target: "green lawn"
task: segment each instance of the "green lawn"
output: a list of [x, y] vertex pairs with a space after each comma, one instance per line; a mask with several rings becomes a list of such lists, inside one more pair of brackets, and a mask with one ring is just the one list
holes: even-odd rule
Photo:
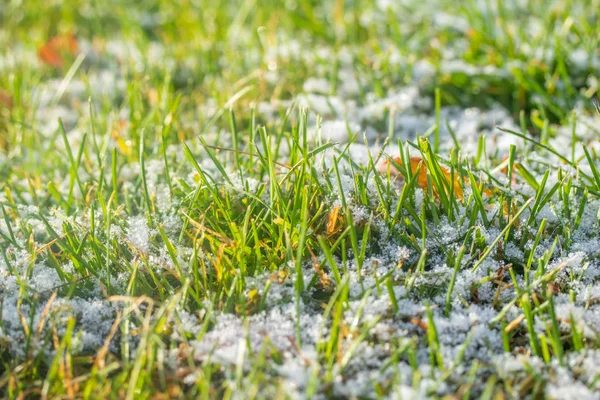
[[120, 399], [215, 398], [291, 398], [600, 399], [600, 113], [597, 98], [600, 75], [600, 0], [241, 0], [37, 1], [5, 0], [0, 3], [0, 398]]

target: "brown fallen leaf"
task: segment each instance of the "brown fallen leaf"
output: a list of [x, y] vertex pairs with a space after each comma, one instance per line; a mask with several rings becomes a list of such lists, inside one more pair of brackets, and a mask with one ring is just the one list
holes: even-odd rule
[[1, 89], [0, 90], [0, 107], [4, 107], [10, 109], [12, 108], [14, 104], [12, 96], [7, 92]]
[[[418, 185], [425, 190], [428, 190], [428, 179], [427, 181], [428, 170], [422, 158], [418, 157], [410, 157], [410, 165], [412, 174], [416, 174], [418, 170], [417, 181]], [[401, 186], [404, 182], [404, 177], [400, 171], [390, 161], [386, 159], [377, 168], [378, 172], [387, 174], [388, 168], [393, 179], [394, 177]], [[461, 199], [463, 198], [463, 191], [458, 178], [459, 177], [458, 173], [454, 173], [453, 187], [454, 195]], [[440, 166], [441, 170], [448, 183], [452, 178], [452, 174], [447, 168]], [[394, 162], [402, 166], [402, 161], [400, 157], [394, 157]]]
[[[427, 177], [428, 173], [428, 169], [421, 157], [411, 157], [410, 159], [411, 171], [413, 175], [417, 173], [417, 183], [423, 190], [428, 191], [428, 181]], [[445, 180], [453, 185], [453, 195], [462, 200], [464, 196], [463, 190], [460, 181], [460, 175], [456, 171], [453, 178], [451, 171], [440, 165], [440, 169], [444, 176]], [[397, 169], [393, 163], [386, 159], [381, 162], [377, 168], [377, 171], [382, 174], [387, 174], [388, 168], [391, 176], [401, 187], [404, 183], [404, 177], [398, 168]], [[492, 191], [489, 189], [484, 187], [482, 193], [488, 196], [492, 196]], [[400, 157], [394, 157], [393, 159], [395, 163], [402, 165], [402, 161]], [[464, 185], [469, 185], [469, 181], [466, 177], [464, 180]], [[438, 195], [435, 185], [433, 188], [435, 197]]]
[[65, 61], [63, 57], [67, 55], [73, 56], [77, 54], [79, 47], [76, 39], [73, 34], [65, 34], [61, 35], [58, 35], [50, 39], [38, 49], [38, 56], [41, 61], [48, 65], [57, 68], [64, 66]]

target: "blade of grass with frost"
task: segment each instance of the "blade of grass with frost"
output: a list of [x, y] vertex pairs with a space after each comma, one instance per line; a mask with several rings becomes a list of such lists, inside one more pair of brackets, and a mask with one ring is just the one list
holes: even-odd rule
[[144, 142], [145, 130], [142, 129], [140, 137], [139, 158], [139, 162], [141, 171], [141, 175], [143, 191], [145, 200], [146, 212], [146, 217], [151, 224], [153, 220], [152, 216], [154, 207], [150, 197], [147, 182], [145, 165], [144, 146]]
[[462, 399], [467, 400], [471, 398], [471, 391], [473, 387], [475, 382], [476, 382], [477, 374], [481, 367], [479, 363], [476, 359], [471, 366], [468, 373], [468, 377], [466, 385], [463, 388], [463, 395]]
[[494, 375], [493, 375], [488, 378], [483, 391], [480, 398], [482, 400], [490, 400], [494, 398], [493, 396], [495, 391], [496, 386], [498, 379], [499, 378]]
[[[546, 250], [543, 255], [538, 261], [538, 267], [536, 270], [536, 275], [540, 280], [546, 274], [547, 268], [559, 242], [559, 237], [557, 236], [554, 240], [550, 249]], [[559, 267], [563, 267], [562, 263]]]
[[339, 170], [338, 165], [340, 158], [336, 158], [334, 155], [333, 160], [333, 164], [332, 164], [337, 184], [338, 194], [341, 204], [342, 208], [347, 211], [348, 207], [347, 205], [345, 192], [346, 190], [343, 185], [342, 183], [341, 176]]
[[78, 186], [82, 195], [85, 193], [83, 186], [78, 174], [78, 171], [85, 143], [86, 135], [84, 132], [81, 143], [78, 153], [77, 159], [74, 158], [67, 136], [62, 119], [58, 118], [58, 122], [63, 141], [67, 154], [70, 165], [69, 170], [70, 176], [69, 187], [69, 191], [67, 203], [69, 208], [71, 207], [73, 200], [73, 189], [76, 182]]
[[[288, 149], [292, 147], [289, 141], [291, 136], [285, 132], [289, 129], [288, 126], [292, 114], [296, 109], [297, 105], [295, 101], [290, 107], [286, 109], [283, 115], [282, 121], [276, 134], [269, 135], [275, 139], [274, 147], [271, 152], [272, 152], [271, 157], [275, 160], [280, 159], [280, 155], [281, 145], [286, 139], [285, 143], [288, 145]], [[264, 133], [267, 134], [267, 128], [263, 126]], [[263, 141], [263, 146], [265, 143]]]
[[326, 260], [330, 267], [333, 272], [335, 280], [337, 285], [341, 285], [340, 284], [342, 280], [340, 272], [336, 262], [333, 258], [331, 249], [323, 238], [322, 236], [318, 236], [317, 239], [322, 251], [323, 251]]
[[363, 262], [361, 249], [359, 249], [358, 234], [356, 230], [356, 226], [353, 221], [352, 213], [352, 209], [348, 206], [345, 211], [346, 217], [347, 225], [350, 229], [350, 239], [351, 245], [354, 255], [359, 281], [364, 292], [364, 288], [362, 282], [362, 262]]
[[583, 146], [583, 149], [594, 179], [594, 188], [596, 191], [600, 191], [600, 173], [597, 168], [595, 163], [590, 154], [586, 146]]
[[367, 189], [365, 180], [369, 178], [363, 178], [362, 171], [356, 172], [351, 166], [351, 173], [354, 179], [353, 180], [355, 183], [355, 190], [358, 196], [359, 205], [369, 207], [370, 204], [367, 193]]
[[[561, 262], [559, 265], [549, 272], [545, 272], [545, 267], [539, 268], [537, 269], [541, 271], [539, 277], [536, 273], [536, 279], [530, 284], [521, 291], [527, 293], [531, 292], [541, 285], [547, 283], [552, 282], [558, 272], [567, 266], [573, 259], [570, 258], [565, 261]], [[496, 317], [495, 317], [488, 323], [494, 324], [500, 321], [504, 317], [511, 307], [513, 307], [521, 298], [517, 295], [503, 307]], [[556, 238], [553, 247], [552, 251], [548, 252], [548, 261], [559, 238]]]
[[461, 147], [459, 142], [456, 136], [456, 134], [454, 130], [451, 126], [447, 118], [445, 121], [446, 128], [448, 131], [453, 141], [454, 145], [454, 148], [458, 153], [461, 149]]
[[294, 259], [295, 263], [297, 290], [297, 298], [299, 298], [304, 289], [302, 266], [304, 249], [308, 228], [308, 212], [309, 188], [305, 187], [300, 197], [303, 199], [300, 210], [300, 214], [298, 240], [296, 255]]
[[52, 100], [52, 105], [55, 106], [59, 103], [69, 85], [75, 76], [82, 63], [86, 57], [86, 54], [82, 53], [77, 56], [77, 57], [65, 75], [57, 89], [57, 90]]
[[538, 182], [536, 177], [526, 169], [523, 165], [519, 163], [519, 164], [516, 165], [517, 170], [519, 174], [527, 183], [530, 186], [536, 191], [538, 190], [539, 186]]
[[[340, 338], [341, 325], [343, 320], [343, 305], [344, 301], [347, 301], [348, 293], [348, 282], [346, 281], [339, 288], [339, 294], [337, 288], [335, 294], [335, 299], [331, 299], [325, 312], [331, 313], [334, 306], [336, 307], [331, 326], [328, 340], [324, 349], [324, 357], [327, 362], [326, 365], [327, 372], [325, 376], [325, 382], [331, 382], [334, 377], [334, 366], [337, 360], [337, 352], [336, 352]], [[322, 330], [327, 320], [325, 317], [319, 330], [319, 337], [322, 337]], [[343, 278], [346, 279], [347, 275]]]
[[458, 164], [456, 159], [451, 161], [450, 164], [452, 165], [451, 169], [450, 178], [446, 176], [436, 158], [436, 154], [432, 152], [431, 146], [425, 141], [423, 153], [428, 172], [429, 172], [433, 179], [433, 184], [439, 197], [440, 204], [441, 204], [448, 215], [450, 221], [452, 221], [452, 210], [459, 209], [458, 203], [454, 194], [455, 184], [461, 180], [454, 177], [454, 165]]
[[[212, 161], [214, 166], [217, 168], [220, 173], [222, 178], [231, 186], [234, 186], [229, 176], [225, 170], [221, 162], [215, 154], [211, 146], [209, 146], [203, 138], [199, 136], [199, 141], [201, 145], [204, 149], [207, 154]], [[237, 151], [234, 151], [234, 154], [238, 155]]]
[[[534, 221], [543, 201], [544, 191], [550, 173], [551, 172], [547, 170], [544, 174], [534, 197], [534, 202], [531, 208], [530, 214], [525, 224], [528, 226]], [[560, 182], [557, 182], [548, 194], [550, 196], [559, 188]], [[524, 244], [525, 236], [521, 242], [522, 246]]]
[[539, 356], [542, 352], [540, 345], [537, 339], [537, 335], [534, 326], [534, 316], [530, 301], [530, 293], [528, 288], [521, 290], [519, 287], [517, 279], [513, 268], [509, 268], [509, 273], [516, 291], [516, 295], [518, 300], [518, 303], [523, 311], [525, 317], [528, 333], [529, 341], [533, 354]]
[[[571, 161], [567, 158], [563, 156], [550, 146], [546, 144], [537, 141], [530, 137], [520, 133], [507, 129], [498, 127], [499, 131], [505, 132], [518, 137], [522, 139], [548, 151], [558, 157], [562, 161], [576, 169], [581, 176], [585, 178], [588, 182], [596, 184], [598, 182], [588, 175], [583, 172], [579, 169], [577, 164]], [[585, 145], [584, 148], [585, 151]]]
[[[483, 221], [485, 228], [489, 227], [490, 222], [489, 222], [483, 201], [482, 195], [481, 194], [481, 190], [478, 185], [474, 176], [471, 171], [468, 171], [468, 174], [470, 181], [473, 197], [475, 201], [476, 209], [472, 216], [475, 216], [478, 211]], [[471, 220], [470, 226], [473, 226], [475, 221], [474, 217], [472, 217]]]
[[115, 146], [112, 150], [111, 163], [111, 183], [112, 189], [111, 198], [113, 198], [115, 202], [115, 206], [119, 205], [118, 204], [118, 178], [117, 155], [117, 149]]
[[240, 169], [242, 164], [240, 159], [239, 148], [239, 135], [237, 127], [235, 118], [235, 114], [233, 108], [229, 108], [228, 113], [229, 127], [232, 134], [232, 144], [234, 156], [234, 164], [238, 169], [240, 176], [243, 176], [241, 169]]
[[[421, 239], [421, 246], [424, 250], [426, 248], [427, 234], [427, 216], [426, 211], [427, 207], [424, 201], [421, 206], [421, 232], [422, 236]], [[437, 227], [439, 224], [439, 220], [437, 220], [437, 215], [432, 211], [434, 218], [434, 223]], [[431, 209], [435, 211], [435, 204]], [[430, 186], [430, 181], [428, 178], [428, 182]], [[429, 193], [432, 193], [431, 187]]]
[[549, 305], [548, 309], [551, 322], [550, 337], [552, 347], [555, 354], [559, 361], [560, 365], [564, 365], [564, 349], [563, 345], [558, 321], [556, 316], [555, 307], [553, 296], [552, 289], [548, 289], [548, 299]]
[[[65, 371], [61, 361], [63, 357], [54, 357], [51, 364], [47, 375], [42, 385], [41, 391], [42, 397], [47, 397], [50, 393], [51, 389], [58, 377], [65, 378], [64, 375], [67, 371]], [[69, 318], [67, 322], [66, 330], [65, 334], [60, 342], [56, 351], [60, 354], [68, 358], [72, 343], [73, 332], [75, 328], [76, 321], [75, 318]], [[63, 385], [59, 393], [66, 389]]]
[[[107, 264], [111, 254], [106, 248], [102, 242], [97, 235], [100, 231], [96, 225], [96, 220], [95, 213], [96, 209], [93, 202], [90, 207], [89, 218], [89, 223], [90, 227], [87, 233], [89, 236], [89, 242], [92, 252], [93, 256], [95, 260], [98, 265]], [[110, 275], [108, 267], [106, 272], [107, 284], [107, 289], [110, 293]], [[57, 268], [58, 271], [62, 268]], [[101, 268], [97, 269], [101, 271]]]
[[583, 336], [582, 332], [579, 331], [576, 320], [576, 316], [571, 313], [570, 316], [570, 322], [569, 322], [571, 330], [572, 340], [572, 344], [575, 351], [581, 351], [584, 347]]
[[5, 224], [6, 228], [8, 232], [8, 236], [7, 236], [1, 231], [0, 230], [0, 234], [4, 237], [6, 241], [12, 244], [15, 248], [20, 249], [21, 247], [18, 243], [12, 229], [12, 224], [9, 218], [5, 208], [3, 204], [0, 203], [1, 211], [2, 209], [2, 214]]
[[[384, 216], [385, 221], [390, 219], [390, 204], [388, 200], [391, 196], [391, 190], [390, 178], [389, 174], [386, 175], [386, 179], [387, 185], [384, 186], [383, 181], [379, 173], [378, 173], [374, 162], [370, 150], [368, 152], [369, 160], [367, 174], [372, 173], [373, 180], [375, 184], [375, 188], [380, 202], [383, 205], [380, 208]], [[386, 198], [385, 194], [389, 195]], [[367, 179], [368, 181], [368, 174]]]
[[436, 369], [436, 365], [441, 371], [445, 371], [438, 334], [433, 317], [433, 313], [430, 305], [426, 302], [427, 324], [427, 341], [429, 349], [430, 360], [432, 368]]
[[[588, 189], [586, 188], [583, 192], [579, 205], [578, 211], [575, 220], [573, 228], [574, 231], [577, 231], [579, 227], [582, 220], [583, 214], [588, 201]], [[571, 183], [569, 179], [569, 184]]]
[[362, 342], [367, 338], [371, 330], [376, 326], [379, 321], [381, 317], [377, 315], [374, 319], [365, 324], [365, 326], [361, 330], [359, 335], [353, 341], [345, 352], [342, 358], [339, 363], [339, 367], [340, 375], [345, 370], [348, 364], [352, 358]]
[[551, 356], [550, 349], [548, 345], [548, 340], [547, 336], [541, 333], [539, 335], [538, 333], [541, 350], [541, 356], [545, 363], [548, 364], [551, 362]]
[[517, 212], [510, 221], [496, 238], [490, 245], [486, 247], [486, 249], [482, 255], [472, 269], [474, 272], [478, 268], [489, 255], [493, 249], [499, 241], [514, 224], [519, 218], [522, 213], [524, 212], [534, 199], [535, 198], [529, 198], [524, 204]]
[[93, 108], [92, 98], [88, 96], [88, 108], [90, 123], [90, 128], [92, 136], [93, 149], [96, 156], [96, 162], [100, 169], [100, 175], [98, 181], [98, 193], [102, 194], [106, 184], [105, 175], [105, 163], [108, 145], [107, 141], [101, 150], [100, 146], [98, 144], [98, 138], [96, 126], [95, 111], [94, 106]]
[[[564, 180], [566, 179], [566, 175], [563, 180], [556, 183], [550, 190], [547, 194], [539, 203], [539, 204], [535, 204], [532, 208], [530, 216], [527, 221], [525, 225], [532, 225], [535, 220], [535, 218], [539, 213], [544, 206], [550, 201], [552, 197], [562, 185]], [[543, 187], [547, 181], [544, 178], [543, 186], [540, 186], [540, 192], [538, 196], [536, 196], [536, 203], [542, 197], [543, 191]]]
[[[510, 144], [509, 150], [508, 163], [507, 167], [506, 172], [507, 177], [506, 188], [510, 188], [512, 185], [513, 173], [515, 165], [515, 161], [516, 147], [514, 144]], [[510, 211], [509, 209], [509, 213], [510, 215]]]
[[349, 325], [348, 329], [351, 331], [355, 331], [358, 329], [366, 304], [369, 299], [372, 292], [372, 288], [367, 290], [366, 290], [362, 296], [362, 298], [352, 320]]
[[265, 169], [268, 173], [269, 181], [270, 204], [277, 204], [278, 215], [281, 215], [280, 208], [284, 202], [282, 190], [275, 173], [273, 155], [270, 148], [270, 136], [268, 136], [265, 126], [259, 130], [260, 139], [263, 146], [263, 154], [257, 153]]
[[[422, 214], [420, 217], [417, 213], [408, 201], [408, 200], [414, 193], [422, 163], [416, 169], [410, 180], [402, 186], [402, 190], [400, 196], [400, 201], [399, 201], [394, 215], [394, 219], [400, 219], [402, 214], [401, 210], [406, 210], [416, 223], [412, 225], [418, 226], [419, 231], [418, 233], [422, 239], [427, 237], [428, 235], [434, 238], [440, 245], [442, 244], [441, 240], [437, 234], [426, 225], [426, 218], [423, 218], [424, 212], [422, 210]], [[403, 170], [407, 171], [407, 176], [409, 168], [404, 169], [404, 168], [396, 163], [397, 166]], [[442, 247], [442, 250], [445, 254], [447, 250]]]
[[[409, 175], [410, 168], [405, 169], [390, 158], [391, 164], [400, 171], [405, 170], [406, 175], [403, 174], [406, 178], [401, 190], [400, 198], [393, 216], [394, 220], [399, 220], [403, 219], [403, 210], [405, 209], [414, 217], [415, 213], [410, 203], [410, 199], [413, 198], [418, 180], [421, 164], [418, 165], [414, 175]], [[392, 179], [388, 175], [388, 180]], [[403, 165], [408, 165], [403, 162]]]
[[524, 279], [527, 285], [529, 284], [529, 272], [534, 258], [535, 252], [540, 242], [542, 235], [545, 231], [545, 228], [547, 220], [544, 218], [541, 222], [532, 247], [531, 247], [530, 251], [524, 271]]
[[[168, 145], [167, 140], [171, 132], [172, 128], [172, 122], [175, 117], [178, 108], [182, 98], [182, 94], [179, 94], [174, 100], [168, 113], [163, 119], [161, 130], [161, 141], [162, 143], [161, 150], [165, 167], [165, 176], [171, 197], [173, 196], [173, 187], [171, 175], [169, 161], [168, 163], [167, 151]], [[166, 89], [166, 83], [165, 85], [165, 91]]]
[[224, 215], [228, 217], [230, 212], [226, 212], [229, 208], [224, 205], [219, 194], [215, 189], [216, 183], [209, 175], [205, 174], [204, 170], [200, 167], [191, 151], [185, 142], [183, 143], [184, 153], [189, 162], [190, 162], [198, 174], [200, 178], [200, 182], [204, 184], [204, 186], [200, 185], [199, 184], [194, 194], [194, 202], [196, 202], [201, 193], [201, 189], [204, 188], [208, 190], [211, 194], [212, 200], [218, 208], [225, 211]]
[[548, 119], [544, 116], [543, 124], [540, 135], [540, 142], [544, 143], [548, 143], [548, 141], [550, 133], [549, 123]]
[[450, 367], [444, 371], [444, 372], [429, 391], [430, 395], [434, 395], [438, 387], [448, 380], [463, 360], [465, 356], [465, 353], [473, 338], [474, 334], [474, 330], [472, 329], [468, 332], [467, 336], [461, 346], [459, 351], [457, 355], [453, 361]]
[[193, 296], [197, 303], [197, 304], [201, 304], [201, 299], [199, 293], [208, 292], [207, 272], [205, 264], [203, 259], [200, 259], [199, 255], [198, 242], [194, 241], [193, 248], [193, 256], [190, 261], [189, 267], [192, 272], [192, 276], [193, 286], [197, 295]]
[[[448, 222], [455, 222], [455, 209], [458, 214], [459, 210], [459, 207], [457, 199], [457, 195], [455, 192], [455, 182], [459, 182], [460, 172], [456, 170], [455, 166], [460, 164], [458, 158], [457, 153], [453, 148], [451, 151], [450, 174], [450, 178], [448, 183], [449, 189], [449, 198], [451, 206], [447, 211]], [[464, 194], [464, 188], [461, 188], [462, 193]], [[455, 176], [458, 172], [459, 177]]]
[[405, 180], [408, 181], [412, 179], [413, 175], [418, 176], [418, 170], [413, 173], [410, 162], [410, 158], [409, 145], [415, 147], [415, 149], [420, 150], [417, 146], [413, 144], [408, 141], [403, 145], [401, 140], [399, 138], [398, 143], [398, 148], [402, 164], [400, 165], [396, 163], [394, 159], [390, 159], [391, 164], [400, 171]]
[[405, 285], [407, 289], [407, 293], [410, 294], [414, 287], [416, 280], [417, 276], [423, 272], [426, 263], [427, 249], [423, 248], [420, 255], [418, 262], [412, 274], [408, 274], [406, 279], [406, 283]]
[[399, 312], [399, 307], [397, 299], [394, 291], [392, 277], [390, 276], [389, 275], [385, 281], [387, 290], [388, 290], [388, 295], [392, 304], [392, 308], [395, 314]]
[[440, 249], [446, 256], [448, 250], [444, 247], [441, 239], [435, 230], [433, 230], [428, 226], [426, 216], [426, 214], [423, 203], [421, 211], [421, 216], [419, 216], [413, 208], [409, 204], [405, 204], [405, 208], [414, 221], [406, 220], [403, 222], [412, 222], [411, 226], [415, 227], [417, 231], [416, 234], [421, 236], [421, 248], [418, 250], [420, 251], [426, 247], [424, 243], [428, 237], [436, 241], [440, 245]]
[[[421, 140], [429, 140], [429, 137], [435, 134], [436, 126], [435, 122], [434, 124], [429, 127], [426, 131], [416, 137], [415, 140], [417, 143]], [[410, 144], [418, 150], [418, 146], [413, 143], [407, 140]]]
[[[302, 158], [297, 161], [291, 168], [289, 167], [288, 171], [281, 180], [280, 184], [281, 184], [292, 179], [290, 178], [298, 175], [304, 176], [303, 171], [299, 173], [296, 171], [299, 169], [306, 166], [310, 160], [314, 159], [319, 154], [330, 148], [335, 146], [335, 143], [326, 143], [307, 153], [306, 158]], [[303, 185], [296, 183], [297, 186], [303, 186]]]
[[439, 87], [435, 89], [435, 118], [436, 122], [435, 125], [434, 148], [435, 153], [439, 153], [440, 139], [440, 125], [441, 103], [441, 93]]
[[184, 274], [180, 267], [179, 262], [177, 258], [177, 251], [173, 245], [171, 241], [167, 235], [162, 224], [158, 224], [157, 229], [166, 247], [168, 253], [179, 275], [179, 280], [183, 279]]
[[[564, 209], [563, 214], [566, 214], [567, 218], [571, 218], [571, 212], [570, 197], [572, 186], [572, 179], [567, 179], [565, 184], [561, 185], [558, 195], [559, 200], [562, 204]], [[558, 171], [558, 179], [561, 180], [563, 179], [563, 173], [562, 169]]]
[[[246, 259], [246, 253], [244, 250], [250, 247], [248, 243], [249, 229], [250, 219], [253, 214], [253, 207], [247, 207], [244, 216], [241, 230], [239, 230], [239, 236], [235, 242], [240, 244], [241, 251], [236, 251], [237, 255], [236, 256], [242, 277], [248, 273], [249, 262]], [[249, 275], [254, 275], [251, 271]]]
[[[412, 343], [408, 341], [403, 341], [399, 340], [398, 343], [393, 343], [390, 357], [385, 361], [381, 367], [380, 371], [383, 373], [387, 372], [390, 368], [394, 369], [394, 367], [398, 365], [403, 355], [407, 355], [409, 349]], [[398, 385], [400, 380], [400, 373], [396, 370], [392, 370], [393, 375], [392, 380], [393, 384]], [[373, 384], [376, 384], [375, 380], [373, 380]]]
[[[63, 252], [70, 258], [73, 263], [74, 267], [78, 270], [81, 275], [86, 275], [85, 270], [96, 275], [97, 271], [91, 269], [88, 263], [81, 255], [81, 251], [83, 242], [80, 243], [80, 246], [75, 246], [77, 243], [73, 241], [73, 236], [69, 233], [63, 236], [58, 234], [52, 227], [46, 218], [41, 213], [38, 216], [45, 226], [47, 231], [54, 239]], [[76, 248], [79, 247], [79, 250]]]
[[449, 283], [447, 292], [446, 297], [446, 303], [444, 312], [446, 316], [450, 316], [449, 315], [451, 308], [451, 301], [452, 293], [456, 280], [457, 275], [460, 268], [462, 259], [466, 250], [464, 243], [459, 250], [458, 254], [454, 262], [454, 267], [452, 275]]

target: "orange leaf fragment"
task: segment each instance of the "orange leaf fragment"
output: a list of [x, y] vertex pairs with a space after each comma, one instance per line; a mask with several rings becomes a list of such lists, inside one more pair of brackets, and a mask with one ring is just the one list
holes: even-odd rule
[[38, 56], [40, 60], [46, 64], [56, 68], [59, 68], [63, 66], [65, 61], [63, 57], [66, 55], [74, 56], [78, 51], [79, 47], [76, 39], [73, 34], [66, 34], [53, 37], [38, 49]]
[[326, 229], [326, 231], [328, 235], [332, 235], [337, 232], [339, 228], [338, 224], [340, 219], [339, 214], [340, 208], [339, 206], [335, 206], [331, 211], [329, 215], [327, 224]]
[[411, 323], [418, 327], [424, 331], [427, 332], [428, 328], [428, 324], [418, 317], [414, 317], [410, 319], [410, 323]]
[[[410, 157], [411, 170], [413, 175], [418, 171], [417, 180], [417, 184], [424, 190], [428, 190], [428, 183], [427, 178], [428, 170], [423, 160], [419, 157]], [[440, 168], [447, 182], [452, 182], [453, 188], [454, 195], [460, 199], [463, 199], [463, 191], [458, 178], [458, 173], [454, 173], [454, 180], [452, 180], [452, 173], [446, 168], [440, 165]], [[378, 170], [381, 173], [386, 173], [389, 165], [391, 167], [390, 172], [392, 177], [398, 180], [403, 184], [404, 178], [399, 170], [386, 159], [379, 167]], [[402, 165], [402, 161], [400, 157], [395, 157], [394, 160], [397, 164]]]
[[524, 320], [525, 316], [526, 315], [522, 314], [509, 323], [505, 328], [505, 332], [508, 333], [520, 325], [520, 323]]

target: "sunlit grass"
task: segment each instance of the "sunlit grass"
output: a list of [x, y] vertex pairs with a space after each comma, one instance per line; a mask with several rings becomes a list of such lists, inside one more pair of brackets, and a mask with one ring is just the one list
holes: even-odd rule
[[[488, 9], [475, 0], [460, 6], [441, 0], [384, 6], [378, 1], [334, 2], [142, 2], [136, 5], [71, 3], [63, 5], [9, 2], [0, 14], [0, 394], [8, 398], [108, 398], [323, 397], [456, 396], [464, 398], [560, 397], [558, 389], [598, 391], [600, 372], [584, 366], [598, 361], [598, 196], [600, 192], [597, 137], [599, 126], [593, 103], [597, 89], [598, 2], [533, 1], [521, 7], [500, 2]], [[344, 122], [345, 128], [342, 143], [327, 141], [326, 121]], [[78, 41], [78, 50], [49, 41], [72, 33]], [[38, 55], [43, 44], [54, 43], [56, 54]]]

